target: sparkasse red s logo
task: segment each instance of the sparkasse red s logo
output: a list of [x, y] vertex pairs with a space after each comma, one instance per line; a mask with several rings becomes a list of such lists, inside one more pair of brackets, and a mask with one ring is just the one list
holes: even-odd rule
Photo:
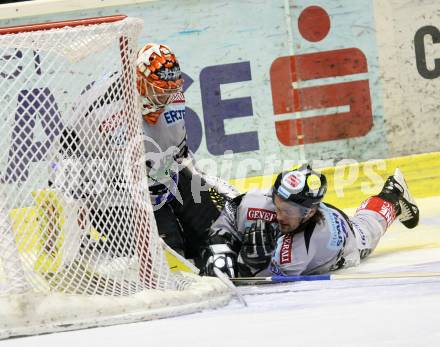
[[292, 188], [296, 188], [301, 182], [301, 179], [296, 176], [297, 175], [292, 174], [287, 177], [287, 182]]

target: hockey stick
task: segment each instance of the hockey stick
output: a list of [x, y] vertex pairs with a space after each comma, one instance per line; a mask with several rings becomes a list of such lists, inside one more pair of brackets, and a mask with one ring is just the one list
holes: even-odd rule
[[375, 273], [367, 274], [369, 273], [361, 274], [334, 274], [312, 275], [282, 276], [277, 276], [277, 275], [265, 277], [252, 277], [232, 278], [231, 280], [234, 284], [239, 285], [261, 284], [278, 283], [290, 282], [309, 281], [343, 280], [381, 279], [403, 278], [426, 277], [440, 277], [440, 272], [398, 272], [394, 273]]

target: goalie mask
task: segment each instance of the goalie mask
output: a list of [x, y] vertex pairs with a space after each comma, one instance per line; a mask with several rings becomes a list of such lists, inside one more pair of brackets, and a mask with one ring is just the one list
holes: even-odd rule
[[327, 183], [326, 178], [323, 174], [313, 171], [309, 164], [300, 167], [300, 168], [290, 171], [280, 173], [275, 181], [272, 192], [273, 197], [276, 195], [282, 199], [302, 207], [306, 210], [319, 205], [325, 195], [327, 188]]
[[[140, 95], [143, 109], [143, 115], [155, 112], [159, 112], [172, 101], [172, 96], [177, 93], [182, 92], [183, 82], [179, 62], [171, 49], [167, 46], [162, 44], [148, 43], [138, 52], [138, 56], [136, 62], [136, 68], [137, 88]], [[150, 123], [156, 123], [149, 118], [145, 120]]]

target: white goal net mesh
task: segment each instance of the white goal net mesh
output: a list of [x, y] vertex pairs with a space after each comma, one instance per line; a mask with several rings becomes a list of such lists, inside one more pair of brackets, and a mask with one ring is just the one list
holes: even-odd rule
[[[58, 24], [48, 28], [0, 30], [0, 147], [2, 151], [0, 157], [0, 337], [96, 325], [101, 325], [163, 316], [199, 309], [204, 301], [207, 307], [226, 302], [230, 295], [218, 281], [185, 276], [170, 272], [156, 228], [148, 191], [139, 111], [132, 66], [142, 22], [138, 19], [113, 17], [81, 23]], [[186, 309], [166, 312], [165, 308], [180, 305]]]

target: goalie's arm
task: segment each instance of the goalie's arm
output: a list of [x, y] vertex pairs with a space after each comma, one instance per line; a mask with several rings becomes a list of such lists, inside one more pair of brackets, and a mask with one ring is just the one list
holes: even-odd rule
[[115, 72], [109, 76], [108, 79], [113, 79], [112, 83], [109, 86], [104, 93], [91, 103], [87, 111], [83, 116], [86, 117], [97, 109], [105, 105], [107, 105], [120, 100], [124, 97], [123, 83], [120, 76], [117, 75], [117, 72]]

